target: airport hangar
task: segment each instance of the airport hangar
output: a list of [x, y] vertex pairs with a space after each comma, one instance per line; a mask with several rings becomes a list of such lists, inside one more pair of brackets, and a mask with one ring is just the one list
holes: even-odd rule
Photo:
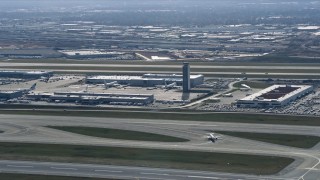
[[275, 107], [279, 107], [287, 105], [291, 102], [295, 101], [296, 99], [300, 98], [309, 93], [313, 91], [313, 86], [303, 85], [273, 85], [257, 93], [248, 96], [244, 98], [237, 101], [237, 107], [246, 108], [256, 108], [271, 107], [269, 108]]
[[[137, 86], [144, 87], [151, 87], [161, 85], [167, 85], [172, 83], [176, 83], [177, 86], [183, 86], [183, 75], [171, 74], [145, 74], [141, 76], [118, 76], [114, 75], [110, 76], [95, 76], [89, 77], [86, 79], [86, 83], [91, 84], [101, 84], [113, 82], [117, 81], [116, 82], [123, 85]], [[195, 87], [204, 83], [204, 76], [202, 75], [190, 75], [190, 87]]]

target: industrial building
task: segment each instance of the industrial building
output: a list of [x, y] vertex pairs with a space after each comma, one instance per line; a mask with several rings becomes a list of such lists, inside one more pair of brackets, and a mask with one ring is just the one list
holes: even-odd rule
[[242, 99], [237, 101], [237, 107], [248, 108], [252, 108], [275, 107], [279, 107], [284, 106], [309, 93], [313, 91], [313, 86], [303, 85], [273, 85], [259, 92], [246, 97]]
[[28, 79], [38, 79], [42, 77], [51, 77], [53, 74], [53, 72], [47, 71], [0, 71], [0, 77], [3, 78], [11, 78]]
[[[183, 84], [183, 77], [182, 75], [170, 74], [145, 74], [141, 76], [118, 76], [114, 75], [110, 76], [97, 76], [87, 77], [86, 82], [86, 83], [91, 84], [101, 84], [113, 82], [117, 81], [116, 82], [123, 85], [137, 86], [146, 87], [151, 87], [159, 85], [164, 85], [174, 83], [178, 86], [182, 86]], [[200, 85], [204, 83], [204, 76], [202, 75], [190, 75], [190, 86], [193, 87]]]
[[92, 105], [101, 104], [111, 104], [115, 105], [119, 104], [124, 105], [147, 105], [154, 102], [154, 95], [150, 94], [126, 94], [104, 93], [100, 93], [78, 92], [60, 92], [50, 93], [32, 92], [27, 95], [28, 98], [34, 100], [46, 100], [49, 102], [64, 102], [84, 104]]

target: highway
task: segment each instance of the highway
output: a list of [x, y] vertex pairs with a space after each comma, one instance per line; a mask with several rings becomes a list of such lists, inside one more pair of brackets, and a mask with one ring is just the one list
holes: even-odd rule
[[[249, 140], [233, 137], [223, 136], [223, 140], [221, 140], [216, 143], [211, 143], [206, 140], [206, 134], [210, 131], [219, 130], [230, 131], [235, 130], [239, 131], [294, 134], [313, 135], [320, 135], [320, 127], [308, 126], [265, 125], [261, 124], [227, 123], [215, 122], [180, 121], [137, 119], [98, 118], [74, 117], [48, 116], [30, 116], [8, 115], [0, 115], [0, 130], [4, 131], [0, 136], [0, 142], [19, 142], [42, 143], [76, 144], [83, 145], [133, 147], [180, 150], [188, 150], [208, 152], [223, 152], [268, 155], [277, 155], [296, 158], [297, 161], [275, 176], [269, 176], [265, 179], [277, 178], [282, 179], [299, 179], [299, 177], [304, 177], [304, 179], [311, 179], [319, 176], [320, 149], [319, 145], [311, 149], [300, 149]], [[58, 126], [82, 126], [115, 128], [142, 131], [162, 134], [190, 139], [190, 142], [180, 143], [151, 142], [120, 140], [98, 138], [75, 134], [44, 127], [49, 125]], [[155, 173], [158, 169], [151, 171], [151, 174], [138, 174], [148, 172], [151, 168], [133, 168], [137, 171], [126, 171], [126, 175], [129, 177], [140, 175], [139, 177], [166, 179], [179, 179], [179, 177], [158, 177], [160, 173]], [[67, 169], [53, 169], [49, 167], [56, 167], [50, 163], [46, 168], [45, 172], [49, 174], [58, 172], [60, 176], [67, 170], [78, 176], [82, 176], [85, 170], [71, 171], [73, 169], [80, 169], [77, 164], [68, 164]], [[254, 179], [258, 177], [235, 174], [214, 173], [209, 175], [204, 173], [203, 177], [220, 178], [224, 177], [228, 178], [233, 177], [250, 178]], [[6, 164], [2, 164], [0, 170], [6, 172], [18, 172], [19, 168]], [[30, 161], [22, 166], [31, 166], [36, 168], [21, 168], [25, 172], [43, 172], [43, 170], [37, 168], [34, 164], [30, 165]], [[82, 165], [97, 176], [104, 172], [95, 172], [96, 166], [92, 165]], [[177, 175], [181, 171], [163, 170], [160, 174], [173, 174]], [[123, 173], [113, 173], [119, 178], [123, 178]], [[124, 171], [124, 167], [116, 167], [117, 171]], [[193, 173], [189, 176], [200, 176]], [[180, 177], [181, 180], [186, 177]], [[104, 173], [107, 175], [111, 173]]]

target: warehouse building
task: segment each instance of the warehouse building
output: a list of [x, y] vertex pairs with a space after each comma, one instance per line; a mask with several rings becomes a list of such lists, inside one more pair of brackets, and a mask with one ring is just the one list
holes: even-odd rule
[[38, 79], [42, 77], [51, 77], [53, 74], [53, 72], [47, 71], [0, 71], [0, 77], [3, 78], [11, 78], [28, 79]]
[[279, 107], [284, 106], [296, 100], [313, 91], [313, 86], [303, 85], [274, 85], [272, 86], [267, 88], [259, 92], [246, 97], [242, 99], [237, 101], [237, 107], [248, 108], [254, 108], [275, 107]]
[[[145, 74], [141, 76], [118, 76], [114, 75], [110, 76], [95, 76], [89, 77], [86, 79], [86, 83], [91, 84], [101, 84], [113, 82], [117, 81], [116, 82], [123, 85], [137, 86], [144, 87], [153, 87], [159, 85], [164, 85], [174, 83], [176, 83], [178, 87], [183, 85], [183, 77], [182, 75], [170, 74]], [[202, 75], [190, 75], [190, 86], [193, 87], [200, 85], [204, 83], [204, 76]]]
[[109, 104], [134, 105], [146, 105], [150, 104], [154, 102], [154, 95], [150, 94], [127, 94], [105, 93], [95, 93], [73, 92], [63, 92], [47, 93], [33, 92], [27, 95], [28, 98], [34, 100], [46, 100], [50, 102], [63, 102], [76, 103], [93, 105], [100, 104]]

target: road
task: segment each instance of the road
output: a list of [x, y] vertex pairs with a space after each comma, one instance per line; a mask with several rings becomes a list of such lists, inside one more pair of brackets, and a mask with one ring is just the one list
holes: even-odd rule
[[[315, 179], [319, 177], [320, 147], [319, 145], [311, 149], [304, 149], [294, 148], [238, 138], [226, 136], [221, 140], [216, 143], [211, 143], [206, 140], [206, 134], [210, 131], [218, 130], [227, 131], [263, 132], [268, 133], [300, 134], [305, 135], [320, 135], [320, 127], [306, 126], [272, 125], [256, 124], [234, 123], [210, 122], [184, 121], [155, 120], [147, 119], [134, 119], [100, 118], [74, 117], [38, 116], [0, 115], [0, 130], [4, 131], [0, 136], [0, 142], [21, 142], [44, 143], [74, 144], [85, 145], [150, 148], [180, 150], [187, 150], [209, 152], [220, 152], [283, 156], [296, 158], [296, 162], [285, 169], [275, 176], [267, 176], [265, 179]], [[142, 131], [162, 134], [190, 139], [190, 142], [178, 143], [152, 142], [119, 140], [98, 138], [75, 134], [44, 127], [49, 125], [56, 126], [82, 126], [115, 128]], [[139, 175], [139, 177], [166, 179], [185, 179], [186, 177], [174, 177], [170, 175], [181, 175], [182, 171], [162, 169], [160, 174], [159, 169], [141, 168], [134, 168], [128, 172], [126, 168], [111, 166], [117, 170], [125, 172], [126, 176], [133, 177]], [[89, 169], [85, 170], [81, 169], [79, 164], [67, 164], [67, 166], [61, 166], [69, 169], [53, 169], [57, 164], [48, 163], [45, 170], [38, 169], [38, 167], [30, 162], [26, 162], [23, 166], [31, 166], [36, 168], [21, 168], [26, 172], [44, 172], [52, 174], [46, 171], [55, 172], [59, 170], [60, 176], [67, 170], [79, 176], [84, 172], [92, 172], [92, 174], [100, 175], [104, 172], [95, 172], [97, 166], [93, 165], [80, 165]], [[200, 179], [206, 177], [222, 179], [222, 177], [234, 179], [234, 177], [240, 177], [240, 179], [264, 179], [262, 177], [236, 174], [210, 173], [204, 172], [200, 175], [193, 171], [189, 174], [183, 171], [182, 175], [197, 176], [201, 176]], [[7, 172], [18, 172], [19, 168], [1, 163], [0, 170]], [[121, 177], [125, 173], [118, 173], [114, 172], [115, 177]], [[168, 174], [171, 176], [165, 177], [161, 176], [168, 176], [162, 174]], [[71, 169], [79, 169], [77, 172]]]

